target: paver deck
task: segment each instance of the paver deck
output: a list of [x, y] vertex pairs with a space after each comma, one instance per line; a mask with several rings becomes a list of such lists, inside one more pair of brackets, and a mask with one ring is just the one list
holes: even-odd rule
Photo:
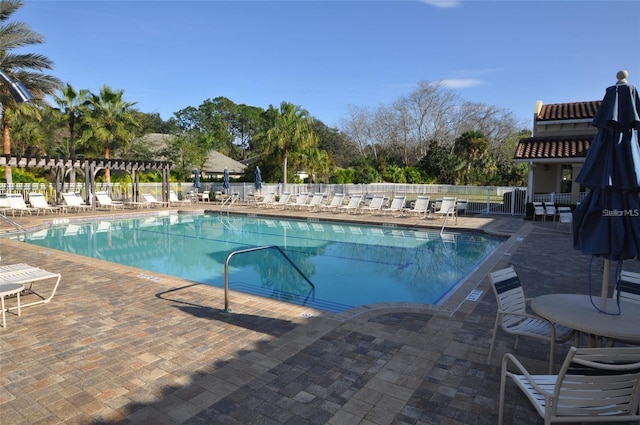
[[[454, 228], [476, 228], [510, 237], [442, 306], [407, 304], [379, 304], [333, 314], [234, 292], [231, 296], [231, 313], [223, 312], [223, 289], [1, 238], [1, 264], [24, 262], [63, 274], [58, 293], [51, 303], [25, 308], [21, 317], [9, 313], [7, 329], [0, 329], [0, 424], [347, 424], [496, 424], [501, 356], [513, 349], [514, 339], [500, 332], [493, 362], [486, 364], [496, 306], [486, 275], [488, 271], [514, 264], [530, 297], [552, 292], [588, 293], [589, 258], [572, 249], [572, 238], [566, 225], [558, 230], [555, 223], [528, 222], [519, 217], [461, 217]], [[438, 226], [441, 221], [376, 216], [265, 210], [238, 206], [237, 212], [253, 214], [295, 214], [323, 218]], [[547, 366], [548, 345], [524, 338], [515, 352], [533, 371], [544, 372]], [[528, 402], [516, 391], [510, 391], [507, 402], [507, 417], [512, 424], [541, 424]], [[42, 217], [15, 217], [25, 227], [39, 226]], [[599, 286], [601, 259], [591, 266], [596, 291]], [[484, 291], [477, 301], [465, 300], [472, 289]], [[569, 345], [559, 346], [556, 361], [562, 360]], [[629, 262], [629, 270], [639, 270], [638, 262]], [[88, 218], [112, 213], [87, 213]], [[68, 214], [69, 219], [78, 219], [83, 214]]]

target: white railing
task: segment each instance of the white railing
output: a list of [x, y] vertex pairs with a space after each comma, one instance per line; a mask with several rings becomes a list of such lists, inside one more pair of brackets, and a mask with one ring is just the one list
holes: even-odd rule
[[[444, 185], [380, 183], [370, 184], [290, 184], [284, 185], [280, 183], [263, 183], [261, 193], [272, 192], [279, 194], [286, 190], [293, 194], [306, 193], [324, 193], [328, 195], [343, 193], [348, 196], [354, 194], [364, 194], [368, 199], [375, 194], [383, 194], [390, 200], [397, 196], [406, 196], [407, 205], [419, 195], [429, 195], [432, 202], [445, 196], [454, 196], [468, 201], [467, 213], [486, 214], [524, 215], [526, 210], [526, 189], [521, 187], [466, 186]], [[236, 194], [241, 202], [248, 202], [253, 199], [256, 192], [254, 184], [250, 182], [242, 183], [231, 183], [230, 188], [225, 191], [222, 186], [222, 182], [203, 182], [197, 193], [209, 192], [211, 200], [215, 200], [217, 195], [224, 193]], [[0, 182], [0, 194], [10, 192], [22, 193], [26, 198], [29, 191], [45, 192], [50, 202], [55, 202], [54, 197], [55, 191], [52, 185], [41, 183], [18, 183], [9, 185]], [[96, 183], [95, 191], [107, 191], [114, 200], [131, 201], [132, 185], [128, 183]], [[196, 192], [193, 182], [170, 182], [170, 189], [176, 192], [180, 199], [187, 199]], [[151, 193], [159, 199], [162, 194], [162, 183], [139, 183], [139, 193]], [[64, 189], [78, 192], [85, 198], [85, 183], [78, 183], [70, 186], [67, 182]]]

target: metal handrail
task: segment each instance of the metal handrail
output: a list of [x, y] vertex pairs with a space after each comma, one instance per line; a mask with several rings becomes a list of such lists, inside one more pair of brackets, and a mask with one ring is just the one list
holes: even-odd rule
[[307, 282], [315, 291], [315, 286], [296, 264], [292, 261], [280, 247], [276, 245], [271, 245], [267, 246], [262, 246], [245, 249], [232, 252], [228, 255], [225, 261], [224, 290], [225, 302], [224, 311], [229, 312], [229, 262], [234, 255], [268, 249], [275, 249], [280, 252], [283, 256], [294, 268]]
[[13, 220], [10, 218], [2, 214], [0, 214], [0, 220], [2, 220], [8, 223], [17, 229], [18, 232], [26, 232], [26, 229], [18, 223]]

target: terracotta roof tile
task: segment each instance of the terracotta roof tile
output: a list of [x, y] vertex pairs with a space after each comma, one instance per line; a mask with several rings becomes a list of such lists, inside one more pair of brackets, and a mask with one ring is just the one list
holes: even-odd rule
[[587, 135], [585, 136], [547, 137], [533, 137], [521, 139], [518, 144], [514, 157], [515, 160], [542, 159], [564, 159], [585, 157], [587, 152], [595, 135]]
[[537, 121], [563, 120], [580, 119], [592, 119], [595, 115], [602, 101], [598, 100], [599, 101], [591, 101], [568, 103], [542, 105]]

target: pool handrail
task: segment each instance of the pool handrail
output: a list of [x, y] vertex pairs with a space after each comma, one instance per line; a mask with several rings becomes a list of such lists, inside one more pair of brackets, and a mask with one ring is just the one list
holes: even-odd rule
[[283, 249], [276, 245], [267, 245], [265, 246], [261, 246], [244, 249], [231, 252], [227, 257], [225, 261], [224, 284], [224, 294], [225, 300], [224, 311], [229, 313], [229, 262], [234, 255], [268, 249], [276, 249], [294, 268], [307, 282], [315, 292], [315, 285], [311, 281], [293, 261], [286, 254]]

